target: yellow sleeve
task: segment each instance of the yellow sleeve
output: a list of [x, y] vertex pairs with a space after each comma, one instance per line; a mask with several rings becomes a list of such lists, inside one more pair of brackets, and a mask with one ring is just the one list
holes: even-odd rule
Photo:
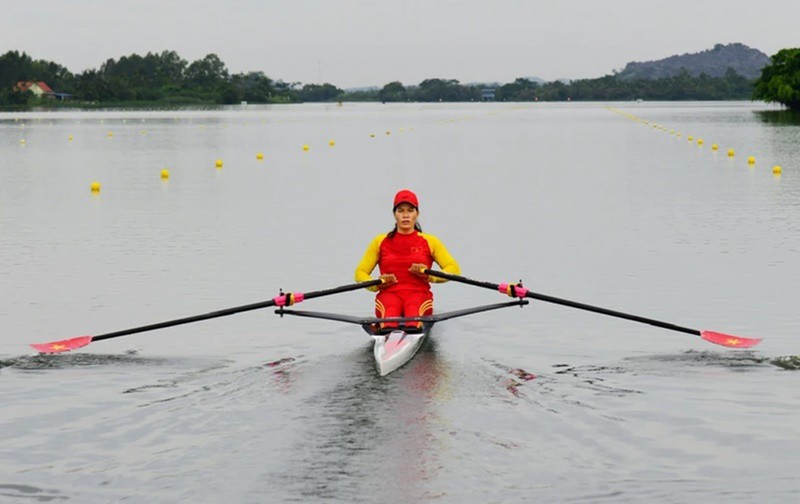
[[[443, 272], [456, 275], [461, 275], [460, 267], [456, 260], [455, 260], [441, 241], [436, 237], [432, 235], [424, 233], [421, 233], [428, 243], [434, 260], [440, 267]], [[448, 281], [445, 279], [429, 276], [429, 281], [433, 283], [442, 283]]]
[[[382, 234], [375, 237], [370, 243], [355, 271], [355, 280], [358, 282], [370, 281], [372, 279], [371, 275], [379, 260], [380, 250], [380, 246], [383, 240], [388, 235]], [[378, 290], [377, 286], [374, 286], [366, 288], [369, 290], [375, 292]]]

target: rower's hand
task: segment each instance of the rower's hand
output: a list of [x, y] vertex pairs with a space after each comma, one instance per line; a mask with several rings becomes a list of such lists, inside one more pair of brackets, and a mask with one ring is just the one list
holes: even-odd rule
[[379, 277], [382, 283], [378, 285], [379, 289], [385, 288], [393, 284], [397, 283], [397, 277], [393, 274], [384, 274]]
[[409, 270], [411, 273], [419, 277], [423, 278], [427, 280], [427, 274], [424, 272], [427, 268], [426, 264], [416, 263], [412, 264]]

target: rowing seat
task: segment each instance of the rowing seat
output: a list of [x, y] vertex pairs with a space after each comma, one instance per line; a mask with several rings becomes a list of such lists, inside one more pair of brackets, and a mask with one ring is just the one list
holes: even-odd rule
[[387, 335], [396, 330], [401, 330], [408, 334], [419, 334], [424, 332], [422, 327], [412, 326], [399, 326], [397, 327], [390, 327], [374, 328], [374, 333], [377, 335]]

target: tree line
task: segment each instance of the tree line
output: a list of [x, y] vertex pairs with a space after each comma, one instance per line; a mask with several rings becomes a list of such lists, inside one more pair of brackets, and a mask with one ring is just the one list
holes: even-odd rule
[[[703, 73], [696, 76], [683, 69], [675, 76], [656, 79], [621, 79], [614, 75], [570, 81], [539, 82], [525, 77], [503, 84], [463, 84], [454, 79], [428, 78], [417, 85], [405, 86], [399, 82], [391, 82], [380, 88], [357, 91], [345, 91], [331, 84], [305, 84], [275, 80], [260, 72], [231, 73], [217, 55], [211, 54], [192, 62], [183, 59], [174, 51], [124, 56], [118, 59], [109, 59], [98, 68], [75, 74], [57, 63], [33, 59], [24, 52], [10, 51], [0, 56], [0, 106], [23, 106], [42, 105], [43, 100], [29, 93], [15, 90], [16, 83], [22, 81], [45, 81], [52, 89], [69, 96], [73, 103], [109, 106], [142, 103], [167, 106], [210, 104], [323, 102], [346, 101], [415, 102], [458, 102], [481, 101], [487, 88], [492, 89], [495, 101], [569, 101], [680, 100], [744, 100], [753, 98], [784, 103], [778, 99], [771, 100], [765, 78], [776, 80], [786, 68], [766, 67], [761, 78], [753, 80], [740, 75], [730, 68], [724, 76], [712, 77]], [[779, 80], [773, 87], [785, 97], [796, 100], [791, 92], [800, 93], [800, 78]], [[786, 67], [786, 60], [795, 65], [799, 58], [792, 53], [778, 59]]]
[[73, 102], [109, 105], [133, 103], [147, 103], [167, 105], [231, 104], [249, 101], [256, 103], [282, 103], [329, 100], [342, 91], [332, 86], [301, 85], [272, 79], [261, 72], [230, 73], [225, 64], [215, 53], [192, 62], [183, 59], [175, 51], [149, 52], [143, 56], [135, 54], [105, 61], [100, 67], [75, 74], [57, 63], [33, 59], [24, 52], [9, 51], [0, 57], [0, 105], [41, 104], [30, 92], [20, 92], [14, 89], [19, 81], [42, 81], [61, 94], [68, 95]]

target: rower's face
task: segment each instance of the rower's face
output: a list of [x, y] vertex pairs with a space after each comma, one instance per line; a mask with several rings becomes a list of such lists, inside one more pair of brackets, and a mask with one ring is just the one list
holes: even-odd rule
[[419, 214], [417, 209], [413, 205], [406, 203], [401, 203], [394, 211], [398, 231], [403, 234], [411, 233], [413, 230]]

